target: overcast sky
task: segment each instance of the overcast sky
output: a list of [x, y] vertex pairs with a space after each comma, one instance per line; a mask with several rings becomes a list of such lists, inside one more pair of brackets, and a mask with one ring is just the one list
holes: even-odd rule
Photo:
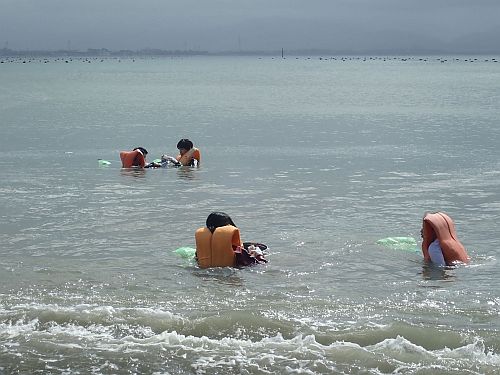
[[454, 49], [467, 51], [473, 48], [500, 52], [500, 0], [0, 0], [0, 48], [7, 47], [15, 50], [34, 49], [68, 49], [84, 50], [88, 48], [129, 49], [155, 48], [164, 49], [195, 49], [211, 51], [240, 50], [317, 49], [361, 51], [372, 50]]

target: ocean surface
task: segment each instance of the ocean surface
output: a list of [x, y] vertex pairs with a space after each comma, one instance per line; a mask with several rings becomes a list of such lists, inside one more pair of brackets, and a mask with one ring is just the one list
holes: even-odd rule
[[[495, 374], [500, 372], [500, 233], [500, 65], [498, 57], [485, 56], [270, 58], [244, 57], [1, 59], [0, 75], [0, 374]], [[182, 246], [194, 247], [194, 232], [213, 210], [226, 211], [240, 228], [243, 240], [263, 242], [269, 246], [268, 264], [245, 269], [202, 269], [173, 251]], [[425, 211], [446, 211], [455, 221], [458, 234], [472, 259], [470, 264], [444, 270], [424, 264], [421, 252], [396, 250], [376, 244], [379, 239], [392, 236], [414, 237], [420, 247], [419, 229]], [[169, 168], [141, 171], [120, 169], [118, 152], [140, 146], [148, 148], [150, 160], [176, 152], [177, 140], [189, 137], [202, 152], [201, 168]], [[109, 166], [99, 166], [98, 157], [112, 162]]]

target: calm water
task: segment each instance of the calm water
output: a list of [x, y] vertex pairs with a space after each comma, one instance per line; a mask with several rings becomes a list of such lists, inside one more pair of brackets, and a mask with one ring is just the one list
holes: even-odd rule
[[[257, 374], [270, 373], [313, 374], [493, 374], [500, 371], [500, 281], [498, 267], [500, 200], [500, 64], [487, 57], [469, 58], [347, 59], [202, 58], [95, 60], [8, 62], [0, 65], [0, 167], [0, 373], [56, 373]], [[240, 228], [244, 240], [265, 242], [270, 248], [269, 264], [244, 270], [222, 269], [203, 270], [172, 252], [180, 246], [194, 246], [194, 232], [214, 209], [228, 212]], [[442, 210], [454, 217], [459, 236], [473, 259], [469, 265], [446, 271], [425, 266], [420, 253], [391, 250], [374, 243], [387, 236], [418, 236], [422, 216], [425, 210]], [[178, 139], [190, 137], [203, 152], [200, 169], [121, 170], [117, 152], [141, 145], [147, 148], [152, 159], [174, 151]], [[98, 157], [113, 162], [107, 167], [98, 166]]]

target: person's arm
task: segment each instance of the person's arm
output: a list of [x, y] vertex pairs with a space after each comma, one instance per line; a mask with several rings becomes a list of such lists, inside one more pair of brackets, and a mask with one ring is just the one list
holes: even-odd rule
[[180, 166], [181, 165], [177, 159], [171, 156], [164, 154], [161, 158], [162, 162], [170, 163], [176, 166]]
[[176, 166], [182, 166], [182, 163], [177, 159], [173, 157], [169, 156], [168, 158], [169, 158], [168, 160], [173, 164]]
[[429, 255], [428, 248], [430, 241], [426, 240], [426, 236], [424, 236], [424, 229], [422, 228], [420, 232], [422, 239], [422, 251], [424, 259], [424, 261], [429, 262], [431, 261], [431, 259]]

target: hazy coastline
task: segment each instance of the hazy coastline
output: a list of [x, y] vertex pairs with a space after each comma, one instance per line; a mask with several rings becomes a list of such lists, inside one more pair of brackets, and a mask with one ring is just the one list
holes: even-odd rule
[[98, 49], [76, 50], [19, 50], [4, 48], [0, 50], [0, 57], [138, 57], [203, 56], [302, 56], [375, 56], [461, 56], [465, 55], [478, 56], [486, 55], [493, 56], [500, 55], [500, 50], [492, 48], [483, 50], [479, 49], [475, 50], [421, 49], [410, 50], [388, 49], [358, 50], [315, 49], [251, 50], [227, 50], [219, 51], [197, 50], [169, 50], [155, 49], [123, 50], [113, 50], [105, 48]]

